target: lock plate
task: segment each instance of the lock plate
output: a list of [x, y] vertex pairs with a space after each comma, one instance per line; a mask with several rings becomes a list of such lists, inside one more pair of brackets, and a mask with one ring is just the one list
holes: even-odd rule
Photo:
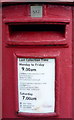
[[31, 17], [42, 17], [42, 6], [31, 6]]

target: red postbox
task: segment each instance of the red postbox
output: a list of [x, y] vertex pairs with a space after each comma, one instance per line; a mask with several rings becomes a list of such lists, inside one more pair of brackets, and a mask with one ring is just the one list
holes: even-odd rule
[[3, 51], [3, 102], [3, 118], [23, 118], [28, 119], [32, 118], [37, 119], [37, 118], [41, 120], [41, 119], [58, 118], [71, 118], [72, 116], [72, 101], [71, 103], [72, 97], [72, 62], [72, 10], [71, 6], [67, 5], [68, 6], [62, 5], [41, 3], [37, 4], [31, 3], [25, 4], [27, 3], [22, 3], [18, 4], [17, 3], [13, 4], [5, 5], [3, 7], [3, 39], [2, 43]]

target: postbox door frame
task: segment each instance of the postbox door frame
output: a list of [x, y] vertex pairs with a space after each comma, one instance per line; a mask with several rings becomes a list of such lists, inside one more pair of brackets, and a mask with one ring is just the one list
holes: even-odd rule
[[[14, 72], [15, 80], [14, 78], [15, 84], [14, 82], [15, 86], [15, 94], [16, 108], [15, 107], [17, 115], [18, 116], [26, 116], [31, 117], [29, 116], [36, 117], [47, 117], [52, 116], [50, 117], [57, 116], [58, 116], [60, 111], [60, 91], [59, 93], [60, 89], [60, 52], [58, 53], [57, 51], [56, 54], [51, 52], [50, 52], [46, 54], [37, 53], [35, 54], [36, 53], [31, 53], [30, 55], [26, 53], [23, 54], [19, 52], [20, 53], [14, 53]], [[33, 59], [38, 58], [54, 58], [55, 60], [55, 112], [53, 113], [21, 113], [17, 111], [19, 110], [18, 103], [18, 77], [17, 62], [17, 58], [35, 58]]]

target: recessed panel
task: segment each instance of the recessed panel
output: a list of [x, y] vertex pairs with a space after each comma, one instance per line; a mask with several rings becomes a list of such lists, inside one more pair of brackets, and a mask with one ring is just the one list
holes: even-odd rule
[[66, 40], [65, 42], [66, 38], [65, 33], [66, 25], [54, 24], [44, 24], [40, 23], [42, 24], [29, 24], [19, 25], [21, 24], [17, 25], [19, 24], [15, 25], [8, 25], [9, 34], [8, 35], [9, 39], [8, 37], [9, 40], [8, 43], [14, 45], [51, 45], [51, 44], [53, 45], [66, 44]]
[[51, 58], [53, 59], [46, 58], [42, 59], [43, 58], [39, 59], [35, 58], [36, 59], [28, 58], [18, 58], [18, 100], [19, 108], [19, 112], [30, 113], [51, 113], [55, 112], [55, 59]]

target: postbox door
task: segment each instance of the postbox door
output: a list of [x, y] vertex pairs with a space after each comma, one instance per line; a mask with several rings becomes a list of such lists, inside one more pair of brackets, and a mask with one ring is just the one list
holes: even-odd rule
[[[4, 6], [3, 9], [3, 118], [22, 118], [29, 119], [31, 118], [35, 120], [36, 119], [48, 120], [50, 118], [71, 118], [72, 113], [71, 112], [71, 94], [72, 80], [71, 76], [72, 72], [72, 31], [71, 33], [72, 26], [72, 22], [71, 7], [67, 6], [60, 5], [60, 6], [56, 5], [42, 4], [38, 6], [39, 5], [22, 4], [24, 5], [16, 5]], [[61, 9], [63, 13], [61, 15]]]

